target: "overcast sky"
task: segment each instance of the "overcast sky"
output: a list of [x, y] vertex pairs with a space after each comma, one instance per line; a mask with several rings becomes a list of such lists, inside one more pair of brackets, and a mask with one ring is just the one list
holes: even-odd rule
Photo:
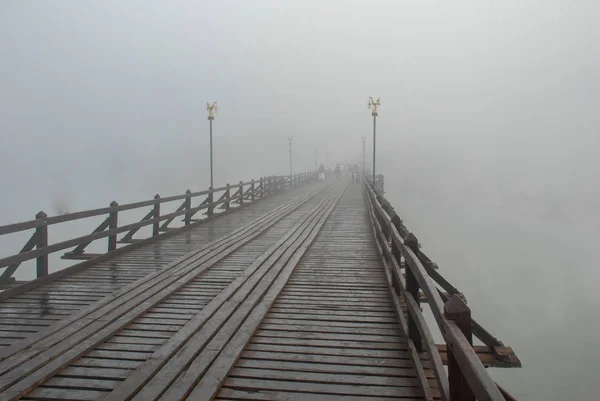
[[[595, 160], [598, 143], [600, 53], [598, 49], [597, 2], [527, 1], [477, 2], [388, 1], [235, 1], [213, 2], [181, 1], [5, 1], [0, 4], [0, 84], [0, 165], [4, 187], [3, 202], [21, 201], [34, 183], [56, 193], [86, 183], [117, 191], [135, 184], [146, 198], [159, 190], [177, 192], [195, 184], [204, 186], [199, 177], [207, 173], [208, 127], [204, 108], [206, 100], [218, 100], [222, 107], [215, 122], [215, 171], [217, 183], [287, 171], [287, 136], [294, 136], [294, 163], [297, 170], [313, 168], [315, 146], [320, 162], [359, 157], [361, 134], [370, 134], [372, 123], [366, 106], [367, 96], [381, 96], [382, 106], [378, 123], [381, 163], [408, 155], [422, 161], [425, 154], [461, 170], [460, 162], [477, 162], [481, 167], [513, 174], [524, 166], [577, 172], [583, 182], [600, 178]], [[28, 205], [34, 210], [44, 206], [40, 199]]]
[[[207, 187], [208, 183], [208, 125], [205, 102], [217, 100], [221, 106], [214, 123], [216, 185], [288, 172], [287, 136], [293, 136], [294, 171], [313, 169], [315, 148], [319, 162], [360, 162], [361, 134], [369, 137], [367, 150], [370, 158], [372, 121], [367, 105], [368, 96], [382, 97], [378, 123], [378, 170], [385, 174], [393, 204], [410, 208], [406, 219], [440, 244], [429, 248], [448, 263], [457, 253], [456, 231], [440, 236], [439, 219], [462, 223], [477, 216], [477, 224], [505, 218], [507, 234], [525, 228], [556, 237], [542, 244], [540, 254], [551, 254], [568, 233], [578, 254], [593, 255], [599, 226], [600, 136], [600, 2], [592, 0], [564, 1], [553, 0], [453, 1], [272, 1], [170, 1], [0, 0], [0, 140], [1, 222], [29, 219], [42, 209], [53, 215], [59, 203], [71, 211], [106, 205], [113, 199], [123, 202]], [[590, 273], [581, 283], [590, 287], [580, 304], [590, 305], [598, 273]], [[597, 259], [590, 258], [574, 265], [590, 270]], [[516, 394], [528, 394], [527, 382], [522, 380]], [[548, 347], [560, 347], [560, 333]], [[572, 375], [581, 378], [598, 366]], [[531, 280], [544, 273], [540, 263]], [[481, 226], [463, 228], [488, 233]], [[536, 308], [526, 319], [539, 316]], [[576, 323], [586, 325], [586, 314]], [[455, 253], [444, 254], [444, 245]], [[560, 287], [562, 278], [551, 283]]]

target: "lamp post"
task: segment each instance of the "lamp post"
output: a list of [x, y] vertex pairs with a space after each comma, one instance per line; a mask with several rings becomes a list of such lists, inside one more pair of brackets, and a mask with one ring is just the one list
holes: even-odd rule
[[289, 162], [290, 176], [290, 180], [292, 176], [292, 143], [293, 137], [288, 137], [289, 149]]
[[365, 160], [365, 154], [366, 140], [366, 136], [364, 135], [361, 136], [362, 144], [363, 155], [362, 162], [362, 176], [364, 177], [366, 172], [365, 167], [366, 169]]
[[215, 100], [212, 105], [207, 102], [208, 119], [210, 123], [210, 184], [211, 190], [214, 186], [213, 185], [213, 150], [212, 131], [212, 127], [215, 114], [218, 110], [218, 105]]
[[376, 118], [378, 115], [378, 108], [380, 105], [380, 97], [375, 102], [372, 97], [369, 97], [368, 108], [372, 111], [373, 121], [373, 170], [372, 175], [373, 188], [376, 192], [375, 178], [376, 156]]

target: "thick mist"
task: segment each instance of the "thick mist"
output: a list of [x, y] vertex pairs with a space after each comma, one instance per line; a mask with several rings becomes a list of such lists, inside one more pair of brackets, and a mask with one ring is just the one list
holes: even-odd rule
[[293, 171], [314, 169], [316, 148], [318, 163], [361, 162], [361, 135], [367, 135], [367, 161], [371, 159], [372, 121], [367, 106], [368, 96], [382, 97], [377, 126], [377, 170], [385, 175], [387, 196], [452, 283], [465, 292], [476, 317], [517, 352], [525, 368], [494, 372], [494, 376], [520, 399], [583, 400], [599, 398], [595, 371], [600, 360], [597, 303], [600, 299], [597, 240], [600, 229], [599, 204], [600, 51], [599, 2], [589, 1], [504, 1], [500, 2], [364, 1], [108, 1], [98, 2], [70, 0], [47, 2], [24, 0], [0, 2], [0, 179], [4, 191], [0, 203], [0, 224], [32, 218], [40, 209], [52, 214], [150, 198], [157, 192], [164, 196], [209, 186], [207, 101], [218, 100], [220, 109], [214, 122], [215, 183], [219, 185], [267, 175], [288, 173], [288, 136], [293, 136]]

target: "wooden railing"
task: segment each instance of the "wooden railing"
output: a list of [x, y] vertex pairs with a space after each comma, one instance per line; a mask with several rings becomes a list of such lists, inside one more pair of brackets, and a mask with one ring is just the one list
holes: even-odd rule
[[[370, 180], [368, 178], [363, 182], [376, 238], [387, 268], [392, 292], [402, 326], [407, 335], [412, 358], [418, 373], [418, 377], [427, 399], [433, 399], [432, 392], [424, 372], [422, 361], [423, 352], [426, 351], [442, 399], [449, 401], [492, 400], [496, 401], [513, 400], [514, 398], [493, 381], [473, 346], [473, 335], [480, 339], [500, 361], [504, 361], [507, 366], [521, 367], [521, 363], [509, 347], [505, 346], [471, 318], [471, 313], [462, 294], [436, 271], [437, 266], [425, 255], [421, 252], [417, 238], [409, 232], [380, 191], [374, 191]], [[431, 330], [427, 324], [420, 306], [421, 292], [427, 300], [438, 327], [446, 343], [448, 373], [446, 373], [438, 345], [435, 344]], [[402, 300], [406, 307], [406, 317], [400, 306]]]
[[[0, 286], [14, 282], [13, 275], [22, 263], [36, 258], [36, 277], [40, 278], [48, 275], [48, 255], [70, 248], [74, 248], [62, 255], [62, 259], [88, 260], [104, 254], [85, 252], [86, 248], [94, 241], [107, 237], [107, 252], [117, 251], [117, 244], [132, 244], [146, 239], [132, 238], [140, 229], [152, 225], [152, 237], [156, 237], [163, 233], [177, 228], [168, 227], [177, 217], [182, 216], [184, 227], [200, 222], [227, 211], [235, 204], [239, 206], [256, 201], [283, 191], [288, 188], [298, 186], [316, 179], [316, 173], [310, 172], [287, 176], [271, 176], [232, 185], [228, 184], [222, 187], [196, 192], [187, 191], [183, 194], [163, 198], [157, 195], [151, 200], [121, 205], [114, 201], [108, 207], [49, 217], [43, 211], [38, 213], [35, 220], [0, 226], [0, 236], [12, 234], [28, 230], [34, 230], [32, 235], [22, 248], [20, 252], [0, 259], [0, 268], [6, 267], [0, 278]], [[107, 216], [101, 224], [90, 234], [51, 244], [48, 237], [48, 226], [103, 215]], [[119, 212], [150, 207], [149, 211], [139, 222], [119, 226]], [[173, 213], [161, 214], [161, 205], [182, 200], [181, 204]], [[206, 210], [204, 219], [193, 219], [200, 210]], [[193, 201], [198, 198], [204, 198], [197, 206], [192, 206]], [[117, 236], [124, 233], [121, 238]]]

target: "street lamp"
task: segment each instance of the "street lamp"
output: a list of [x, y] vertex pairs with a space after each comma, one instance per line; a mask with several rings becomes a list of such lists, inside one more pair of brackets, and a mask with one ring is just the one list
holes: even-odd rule
[[364, 135], [361, 136], [363, 152], [362, 167], [362, 176], [364, 177], [366, 173], [365, 167], [366, 169], [365, 162], [365, 152], [366, 140], [366, 136]]
[[218, 111], [218, 105], [215, 100], [212, 105], [207, 102], [208, 119], [210, 123], [210, 185], [211, 189], [214, 188], [213, 183], [213, 152], [212, 129], [212, 121], [213, 123], [215, 113]]
[[369, 97], [368, 108], [372, 111], [373, 121], [373, 170], [372, 174], [373, 180], [373, 189], [376, 190], [375, 181], [375, 173], [376, 151], [376, 118], [378, 115], [378, 108], [380, 105], [380, 97], [375, 102], [372, 97]]
[[288, 137], [289, 147], [289, 154], [290, 176], [290, 180], [292, 176], [292, 143], [293, 137], [289, 136], [291, 137]]

